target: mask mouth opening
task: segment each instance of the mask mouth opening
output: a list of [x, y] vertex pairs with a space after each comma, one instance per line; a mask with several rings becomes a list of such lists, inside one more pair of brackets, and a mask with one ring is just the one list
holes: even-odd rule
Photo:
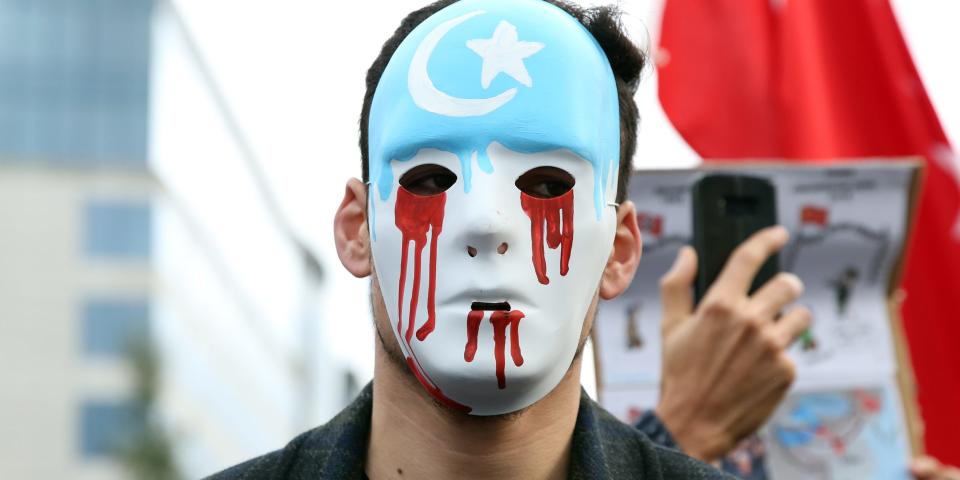
[[471, 311], [511, 311], [511, 308], [509, 302], [498, 302], [494, 303], [486, 302], [473, 302], [471, 305]]

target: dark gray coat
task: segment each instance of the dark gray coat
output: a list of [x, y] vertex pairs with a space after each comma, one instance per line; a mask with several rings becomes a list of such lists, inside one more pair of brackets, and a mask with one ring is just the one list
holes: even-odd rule
[[[691, 458], [675, 450], [652, 443], [648, 437], [635, 428], [623, 423], [604, 410], [583, 392], [573, 436], [569, 478], [597, 480], [606, 479], [720, 479], [733, 478], [714, 468]], [[367, 384], [356, 400], [328, 423], [298, 436], [282, 449], [248, 461], [212, 476], [212, 480], [267, 479], [311, 480], [316, 479], [365, 479], [364, 462], [370, 428], [372, 405], [372, 386]]]

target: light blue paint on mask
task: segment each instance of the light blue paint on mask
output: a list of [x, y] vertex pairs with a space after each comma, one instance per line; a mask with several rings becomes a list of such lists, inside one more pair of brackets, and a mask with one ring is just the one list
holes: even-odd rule
[[475, 159], [478, 166], [483, 173], [491, 174], [494, 170], [492, 163], [485, 149], [483, 149], [472, 153], [471, 158], [460, 155], [461, 171], [464, 178], [463, 186], [465, 193], [469, 193], [472, 185], [472, 166]]
[[[620, 155], [619, 108], [615, 79], [607, 58], [595, 39], [577, 20], [559, 8], [539, 0], [462, 0], [437, 12], [413, 30], [399, 46], [382, 75], [371, 105], [368, 142], [370, 182], [382, 201], [388, 199], [395, 184], [390, 161], [409, 161], [420, 149], [433, 148], [458, 155], [465, 192], [470, 193], [474, 158], [482, 172], [494, 172], [485, 150], [494, 141], [514, 151], [528, 154], [567, 148], [592, 164], [594, 173], [594, 200], [598, 221], [602, 214], [608, 185], [616, 185], [609, 177], [617, 175]], [[482, 83], [484, 67], [489, 67], [486, 89]]]

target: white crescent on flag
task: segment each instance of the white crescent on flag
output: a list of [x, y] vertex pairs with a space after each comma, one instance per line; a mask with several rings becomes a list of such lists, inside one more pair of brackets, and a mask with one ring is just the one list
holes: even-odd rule
[[483, 116], [501, 107], [513, 99], [517, 92], [517, 88], [512, 88], [490, 98], [480, 99], [471, 99], [455, 97], [441, 91], [435, 86], [428, 72], [428, 66], [429, 60], [435, 48], [448, 32], [460, 24], [469, 19], [486, 12], [478, 10], [447, 21], [440, 24], [428, 33], [414, 54], [408, 72], [408, 89], [415, 104], [422, 109], [436, 114], [453, 117], [460, 117]]
[[[482, 116], [491, 113], [513, 100], [518, 91], [515, 86], [491, 98], [471, 99], [452, 96], [438, 89], [429, 76], [428, 65], [431, 55], [441, 40], [454, 28], [469, 19], [486, 12], [478, 10], [441, 23], [427, 34], [413, 55], [408, 72], [408, 88], [415, 105], [427, 111], [444, 116], [459, 117]], [[533, 87], [533, 81], [522, 60], [540, 51], [544, 47], [543, 43], [519, 41], [515, 26], [506, 21], [500, 21], [491, 38], [468, 40], [467, 47], [483, 59], [480, 82], [484, 90], [489, 87], [493, 79], [501, 73], [507, 74], [526, 87]]]

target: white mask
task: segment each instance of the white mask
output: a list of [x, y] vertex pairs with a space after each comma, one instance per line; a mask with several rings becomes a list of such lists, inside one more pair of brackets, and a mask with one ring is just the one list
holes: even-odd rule
[[605, 55], [587, 31], [564, 11], [538, 0], [464, 0], [447, 7], [423, 22], [402, 42], [383, 74], [371, 107], [369, 145], [371, 182], [370, 203], [373, 258], [394, 334], [413, 374], [435, 399], [452, 408], [475, 415], [497, 415], [525, 408], [548, 394], [565, 375], [578, 348], [584, 321], [612, 247], [616, 225], [615, 198], [619, 157], [619, 115], [615, 82]]

